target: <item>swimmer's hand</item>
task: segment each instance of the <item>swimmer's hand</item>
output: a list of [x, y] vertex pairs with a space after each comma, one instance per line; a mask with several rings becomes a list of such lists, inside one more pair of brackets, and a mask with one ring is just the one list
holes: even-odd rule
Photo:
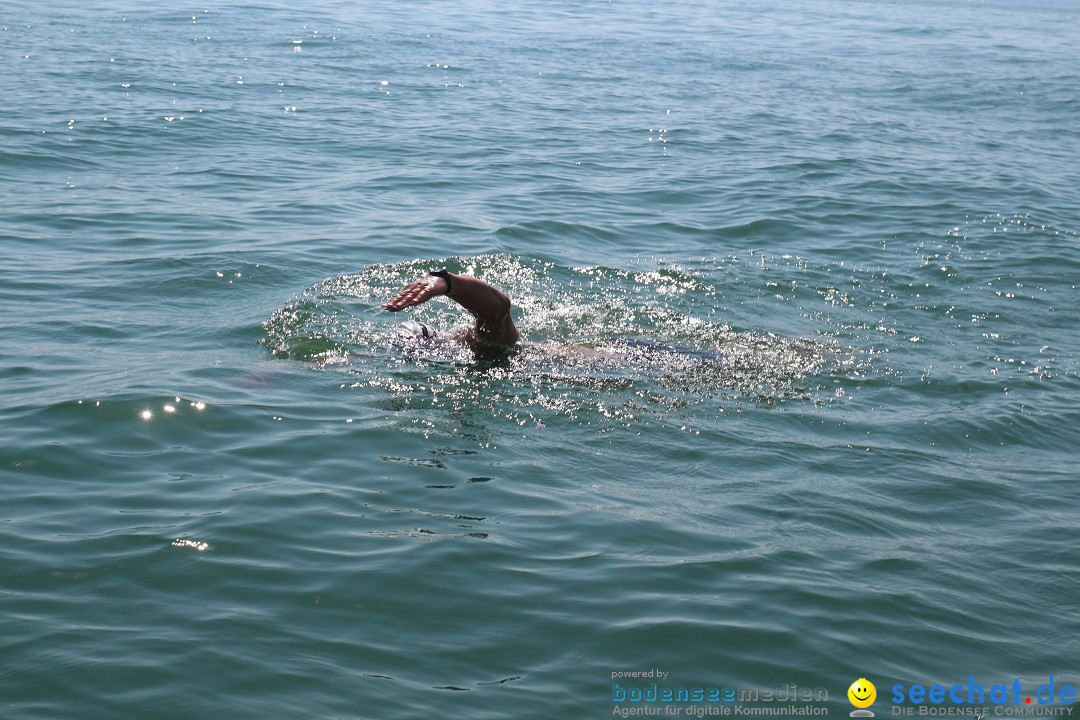
[[383, 304], [381, 308], [394, 312], [422, 304], [435, 297], [447, 294], [448, 287], [446, 282], [442, 277], [432, 276], [427, 276], [408, 284], [399, 290], [396, 294]]

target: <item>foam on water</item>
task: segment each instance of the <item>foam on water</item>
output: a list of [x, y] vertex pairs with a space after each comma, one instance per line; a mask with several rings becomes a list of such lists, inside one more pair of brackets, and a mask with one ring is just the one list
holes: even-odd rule
[[[457, 410], [484, 405], [493, 412], [542, 424], [546, 412], [574, 418], [594, 413], [634, 421], [678, 411], [724, 410], [715, 401], [720, 398], [772, 403], [795, 399], [827, 402], [828, 372], [858, 365], [855, 352], [827, 339], [789, 338], [761, 330], [737, 330], [715, 318], [719, 273], [716, 262], [662, 263], [657, 269], [634, 271], [600, 267], [567, 268], [503, 255], [377, 265], [355, 274], [329, 278], [301, 294], [267, 321], [264, 343], [275, 356], [342, 368], [350, 387], [379, 387], [397, 397]], [[517, 325], [527, 340], [520, 351], [498, 363], [479, 364], [468, 349], [448, 343], [420, 343], [403, 351], [388, 339], [387, 329], [400, 320], [379, 307], [400, 286], [443, 263], [453, 271], [473, 275], [504, 289], [514, 301]], [[470, 320], [456, 303], [435, 301], [424, 306], [413, 315], [433, 327], [447, 329]]]

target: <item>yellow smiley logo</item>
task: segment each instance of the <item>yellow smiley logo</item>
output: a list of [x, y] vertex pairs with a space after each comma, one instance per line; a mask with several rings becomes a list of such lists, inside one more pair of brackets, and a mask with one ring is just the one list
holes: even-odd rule
[[857, 708], [866, 708], [873, 704], [876, 698], [876, 688], [871, 682], [864, 678], [860, 678], [849, 686], [847, 694], [850, 702]]

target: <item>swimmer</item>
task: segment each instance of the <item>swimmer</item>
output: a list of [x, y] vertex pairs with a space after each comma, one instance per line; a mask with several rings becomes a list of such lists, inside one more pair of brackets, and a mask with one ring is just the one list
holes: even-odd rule
[[[615, 363], [674, 355], [706, 362], [720, 360], [722, 355], [711, 351], [677, 348], [654, 342], [639, 340], [624, 340], [619, 345], [596, 348], [553, 342], [537, 344], [524, 342], [511, 317], [511, 302], [507, 295], [492, 285], [471, 276], [452, 274], [443, 269], [438, 269], [398, 290], [382, 307], [393, 312], [420, 305], [435, 297], [446, 296], [458, 303], [475, 317], [472, 327], [455, 329], [446, 339], [466, 345], [481, 359], [498, 361], [525, 348], [569, 365], [592, 361], [611, 361]], [[398, 325], [396, 333], [420, 341], [437, 340], [439, 334], [426, 324], [410, 320]]]
[[[511, 301], [502, 291], [489, 284], [471, 276], [452, 274], [445, 269], [433, 270], [426, 276], [403, 287], [381, 307], [387, 310], [396, 312], [422, 304], [435, 297], [446, 296], [458, 303], [474, 316], [475, 322], [462, 333], [452, 335], [450, 339], [459, 339], [475, 351], [494, 350], [511, 350], [517, 346], [521, 338], [511, 316]], [[403, 330], [419, 338], [432, 339], [438, 335], [427, 325], [409, 320], [401, 326]]]

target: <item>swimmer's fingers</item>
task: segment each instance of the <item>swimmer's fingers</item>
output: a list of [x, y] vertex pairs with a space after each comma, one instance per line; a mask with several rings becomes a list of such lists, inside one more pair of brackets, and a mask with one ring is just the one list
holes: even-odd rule
[[441, 277], [429, 276], [406, 285], [381, 306], [385, 309], [395, 312], [424, 303], [433, 297], [444, 294], [446, 289], [446, 283]]

